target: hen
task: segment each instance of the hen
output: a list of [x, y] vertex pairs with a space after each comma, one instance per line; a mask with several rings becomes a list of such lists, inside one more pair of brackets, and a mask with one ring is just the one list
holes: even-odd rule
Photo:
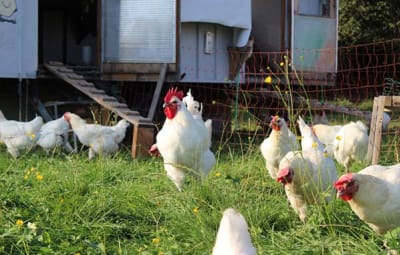
[[263, 156], [266, 162], [266, 167], [270, 175], [274, 179], [276, 179], [279, 169], [279, 163], [285, 154], [290, 151], [299, 149], [299, 145], [297, 141], [296, 137], [289, 129], [284, 119], [277, 116], [273, 116], [269, 126], [273, 129], [270, 134], [261, 144], [260, 149]]
[[37, 141], [39, 137], [39, 131], [43, 124], [43, 119], [39, 115], [32, 120], [28, 122], [23, 122], [11, 120], [4, 120], [0, 122], [0, 141], [4, 143], [7, 147], [8, 152], [15, 158], [19, 156], [21, 151], [26, 150], [31, 150], [35, 146]]
[[[191, 93], [191, 92], [190, 88], [185, 97], [183, 97], [182, 101], [186, 106], [186, 107], [188, 110], [192, 115], [195, 120], [198, 120], [203, 121], [202, 112], [203, 108], [203, 104], [198, 102], [199, 101], [194, 100], [194, 98]], [[213, 120], [209, 119], [204, 122], [209, 132], [210, 139], [210, 143], [211, 143], [212, 133], [212, 121]]]
[[336, 138], [337, 134], [343, 126], [344, 125], [338, 125], [318, 124], [313, 124], [312, 129], [315, 134], [320, 141], [321, 142], [325, 145], [327, 153], [331, 156], [333, 157], [334, 155], [333, 150], [334, 152], [334, 142]]
[[332, 171], [327, 171], [323, 168], [325, 163], [333, 169], [333, 167], [329, 161], [323, 161], [319, 163], [314, 162], [317, 160], [321, 160], [321, 156], [316, 155], [315, 151], [289, 151], [281, 161], [279, 165], [280, 170], [278, 174], [277, 181], [284, 185], [286, 195], [292, 207], [298, 215], [301, 220], [305, 223], [307, 216], [307, 206], [310, 204], [315, 204], [323, 202], [329, 202], [334, 196], [334, 191], [332, 184], [337, 178], [336, 172]]
[[76, 135], [82, 144], [89, 147], [89, 159], [93, 159], [96, 154], [103, 155], [107, 155], [115, 153], [119, 147], [119, 143], [124, 139], [126, 130], [129, 125], [125, 120], [121, 120], [114, 126], [105, 126], [97, 124], [87, 124], [86, 121], [74, 113], [66, 112], [64, 115], [65, 120], [70, 124], [73, 131]]
[[232, 208], [229, 208], [224, 211], [223, 216], [220, 222], [215, 244], [213, 250], [212, 255], [257, 255], [256, 250], [252, 244], [250, 235], [248, 231], [248, 226], [243, 216]]
[[292, 151], [286, 154], [279, 164], [279, 172], [277, 180], [285, 186], [285, 191], [290, 203], [303, 222], [306, 220], [307, 214], [306, 210], [308, 204], [312, 204], [319, 203], [323, 201], [330, 201], [334, 195], [334, 191], [331, 185], [337, 178], [337, 172], [335, 163], [333, 159], [327, 155], [322, 144], [314, 134], [309, 126], [305, 124], [303, 119], [299, 116], [298, 123], [302, 138], [301, 143], [302, 147], [302, 151]]
[[368, 128], [360, 121], [355, 122], [351, 122], [345, 125], [341, 128], [337, 134], [333, 144], [334, 152], [334, 156], [338, 163], [344, 166], [348, 173], [350, 167], [353, 162], [362, 162], [366, 160], [366, 154], [367, 154], [369, 138], [368, 133]]
[[161, 130], [158, 133], [156, 137], [156, 144], [152, 146], [151, 152], [158, 151], [161, 155], [164, 162], [164, 167], [168, 176], [175, 184], [180, 192], [184, 181], [186, 173], [190, 172], [194, 173], [198, 176], [207, 176], [207, 175], [216, 162], [215, 156], [210, 149], [211, 143], [209, 130], [203, 121], [195, 120], [193, 116], [188, 110], [182, 101], [183, 97], [183, 92], [175, 88], [168, 91], [164, 98], [164, 112], [166, 119]]
[[365, 168], [357, 173], [348, 173], [341, 176], [334, 184], [337, 191], [337, 196], [349, 203], [352, 210], [359, 218], [365, 222], [375, 231], [380, 234], [384, 234], [388, 231], [400, 226], [400, 164], [389, 166], [373, 165]]
[[48, 153], [52, 150], [56, 148], [61, 146], [69, 153], [73, 151], [72, 147], [68, 140], [69, 123], [62, 117], [59, 118], [48, 122], [43, 125], [40, 130], [40, 136], [37, 142], [38, 145], [42, 148]]

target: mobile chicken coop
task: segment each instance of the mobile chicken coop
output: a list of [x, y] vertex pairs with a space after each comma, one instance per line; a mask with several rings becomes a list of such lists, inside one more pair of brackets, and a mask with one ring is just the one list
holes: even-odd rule
[[[337, 26], [337, 0], [181, 0], [73, 0], [69, 1], [55, 0], [4, 0], [0, 9], [0, 34], [5, 35], [0, 38], [0, 78], [10, 78], [16, 81], [22, 94], [21, 84], [25, 81], [30, 84], [41, 83], [45, 79], [57, 77], [81, 92], [99, 104], [131, 122], [135, 126], [133, 138], [132, 154], [135, 155], [147, 149], [153, 141], [153, 119], [159, 106], [159, 100], [163, 84], [168, 82], [203, 83], [215, 84], [224, 83], [241, 82], [245, 74], [246, 61], [251, 54], [254, 45], [262, 52], [287, 50], [295, 53], [291, 54], [294, 64], [301, 49], [332, 49], [329, 54], [321, 53], [306, 56], [302, 65], [312, 71], [326, 74], [336, 72]], [[105, 93], [96, 85], [128, 81], [132, 86], [155, 83], [151, 98], [146, 115], [132, 110], [124, 103]]]

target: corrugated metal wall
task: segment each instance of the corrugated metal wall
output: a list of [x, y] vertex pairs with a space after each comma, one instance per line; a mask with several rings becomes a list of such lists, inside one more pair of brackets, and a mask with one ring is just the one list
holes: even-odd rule
[[176, 59], [176, 0], [103, 0], [102, 14], [103, 30], [103, 61], [108, 62], [141, 63], [175, 63]]

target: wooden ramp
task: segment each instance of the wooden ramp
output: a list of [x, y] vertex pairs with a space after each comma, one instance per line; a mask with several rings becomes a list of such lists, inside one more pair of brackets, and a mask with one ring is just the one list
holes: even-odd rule
[[115, 97], [109, 96], [102, 90], [96, 88], [94, 84], [85, 80], [83, 76], [77, 74], [71, 69], [59, 62], [50, 62], [44, 65], [47, 69], [57, 77], [63, 80], [74, 87], [105, 108], [113, 112], [122, 118], [125, 119], [133, 125], [133, 134], [132, 149], [131, 153], [133, 157], [141, 155], [148, 155], [147, 151], [153, 143], [155, 126], [151, 119], [142, 116], [136, 111], [130, 110], [126, 104], [118, 102], [118, 101]]

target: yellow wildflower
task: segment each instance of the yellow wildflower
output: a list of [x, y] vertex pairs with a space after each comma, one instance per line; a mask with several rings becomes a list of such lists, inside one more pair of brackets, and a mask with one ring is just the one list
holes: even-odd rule
[[220, 177], [221, 175], [220, 171], [219, 173], [218, 171], [215, 175], [215, 177]]
[[336, 136], [336, 140], [340, 141], [342, 138], [341, 136]]
[[64, 201], [65, 201], [63, 197], [61, 197], [60, 202], [60, 203], [64, 203]]
[[197, 207], [196, 206], [193, 210], [194, 215], [195, 214], [198, 214], [199, 212], [199, 208]]
[[212, 103], [213, 105], [217, 103], [216, 102], [215, 100], [212, 100]]
[[24, 224], [23, 220], [19, 219], [16, 221], [16, 225], [20, 227]]
[[159, 251], [157, 255], [164, 255], [164, 254], [161, 250], [160, 253]]
[[272, 77], [271, 76], [267, 76], [264, 81], [265, 83], [270, 84], [272, 83]]
[[318, 145], [315, 141], [312, 145], [313, 148], [317, 148]]
[[328, 157], [328, 153], [327, 152], [323, 152], [323, 155], [326, 159]]
[[41, 181], [42, 179], [43, 181], [43, 176], [39, 173], [37, 173], [36, 176], [37, 180]]
[[284, 66], [284, 62], [280, 62], [281, 63], [279, 64], [282, 68]]
[[153, 238], [152, 241], [153, 244], [156, 244], [160, 243], [160, 238], [156, 237], [158, 238]]

